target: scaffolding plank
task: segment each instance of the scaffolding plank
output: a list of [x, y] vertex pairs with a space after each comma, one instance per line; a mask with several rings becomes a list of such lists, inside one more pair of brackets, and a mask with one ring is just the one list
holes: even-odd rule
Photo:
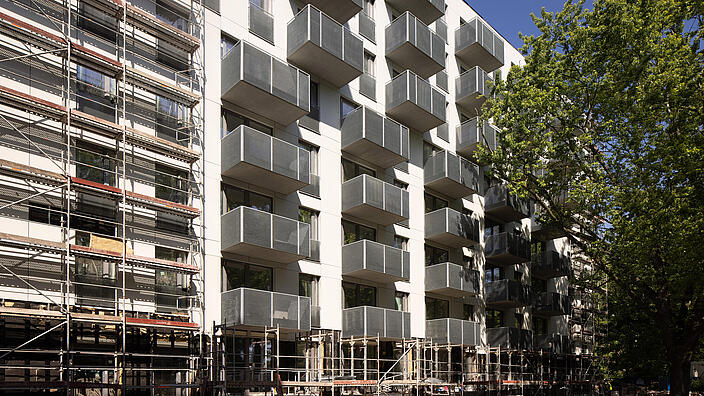
[[0, 12], [0, 31], [11, 37], [18, 39], [43, 50], [55, 50], [66, 46], [66, 42], [63, 38], [25, 22], [4, 13]]
[[177, 85], [166, 81], [153, 75], [135, 68], [127, 66], [126, 69], [128, 81], [133, 84], [141, 86], [149, 90], [150, 88], [160, 94], [192, 107], [196, 105], [201, 99], [200, 94], [192, 92]]
[[38, 248], [42, 250], [65, 251], [65, 246], [62, 242], [57, 242], [41, 239], [0, 232], [0, 242], [5, 245], [33, 248]]
[[6, 105], [31, 113], [45, 116], [58, 121], [62, 121], [65, 117], [67, 113], [66, 108], [57, 104], [48, 101], [35, 96], [31, 95], [0, 85], [0, 99], [4, 99], [0, 103]]
[[117, 76], [123, 71], [123, 64], [120, 62], [105, 55], [99, 53], [84, 46], [72, 41], [71, 46], [73, 51], [72, 54], [83, 63], [104, 73], [113, 76]]
[[59, 185], [66, 182], [67, 178], [61, 174], [18, 163], [11, 161], [0, 159], [0, 172], [6, 174], [16, 177], [18, 176], [24, 178], [52, 185]]
[[192, 35], [172, 26], [165, 22], [158, 19], [153, 15], [137, 7], [130, 4], [125, 5], [127, 13], [128, 22], [132, 24], [139, 29], [142, 30], [159, 38], [168, 40], [172, 44], [178, 46], [190, 52], [194, 52], [200, 45], [200, 40]]
[[91, 191], [105, 193], [114, 196], [118, 196], [122, 194], [122, 189], [115, 187], [110, 186], [100, 183], [76, 177], [70, 177], [71, 181], [76, 188], [86, 189]]
[[200, 212], [198, 208], [193, 207], [159, 198], [149, 196], [130, 191], [127, 191], [126, 194], [128, 199], [138, 206], [143, 206], [147, 208], [159, 210], [166, 210], [191, 218], [199, 217]]
[[91, 131], [110, 138], [116, 138], [122, 134], [123, 130], [122, 126], [95, 116], [88, 114], [78, 110], [72, 109], [70, 112], [72, 126], [82, 129]]
[[137, 256], [132, 254], [128, 254], [126, 258], [128, 262], [135, 263], [141, 263], [146, 264], [150, 266], [170, 268], [170, 269], [181, 270], [187, 272], [198, 272], [200, 268], [198, 266], [192, 265], [166, 260], [141, 256]]
[[127, 138], [131, 144], [146, 148], [159, 153], [182, 160], [188, 163], [192, 163], [196, 161], [200, 158], [200, 153], [188, 147], [182, 146], [170, 141], [135, 129], [130, 127], [125, 128]]
[[127, 317], [126, 320], [127, 325], [136, 326], [152, 327], [173, 328], [179, 328], [189, 330], [196, 330], [201, 326], [197, 323], [189, 322], [184, 322], [168, 320], [160, 319], [153, 319], [141, 318]]

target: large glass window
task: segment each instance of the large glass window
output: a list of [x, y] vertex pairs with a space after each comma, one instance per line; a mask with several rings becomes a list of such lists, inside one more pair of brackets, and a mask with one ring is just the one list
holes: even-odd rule
[[486, 312], [486, 328], [493, 328], [504, 327], [504, 316], [502, 311], [497, 310], [487, 309]]
[[318, 222], [319, 212], [308, 208], [303, 207], [299, 207], [298, 220], [299, 221], [306, 223], [310, 225], [310, 238], [314, 240], [318, 240]]
[[186, 263], [188, 252], [181, 250], [158, 246], [155, 246], [155, 258], [162, 260], [164, 260], [181, 263]]
[[299, 274], [299, 296], [311, 297], [311, 305], [315, 306], [319, 306], [319, 277], [314, 275], [306, 274]]
[[372, 241], [376, 241], [376, 229], [369, 227], [356, 223], [351, 222], [346, 220], [342, 220], [343, 234], [343, 244], [347, 244], [366, 239]]
[[340, 161], [342, 162], [343, 176], [343, 182], [351, 179], [360, 175], [365, 174], [375, 177], [377, 173], [372, 169], [351, 161], [344, 158]]
[[111, 42], [115, 42], [117, 37], [117, 19], [113, 16], [94, 7], [81, 0], [78, 2], [78, 24], [80, 28], [95, 34]]
[[427, 213], [440, 209], [448, 207], [448, 201], [437, 197], [427, 193], [424, 194], [425, 208], [425, 213]]
[[236, 39], [221, 32], [221, 59], [225, 57], [229, 52], [239, 41]]
[[532, 291], [536, 294], [547, 292], [547, 280], [542, 279], [538, 279], [532, 278], [531, 282], [532, 284]]
[[269, 135], [273, 135], [273, 129], [270, 127], [241, 115], [223, 108], [222, 110], [221, 131], [221, 136], [224, 136], [230, 133], [238, 127], [242, 125], [249, 127]]
[[112, 158], [114, 154], [112, 150], [99, 146], [80, 143], [75, 149], [76, 177], [111, 186], [115, 186], [116, 176], [116, 161]]
[[273, 272], [272, 268], [265, 267], [252, 264], [224, 260], [222, 265], [224, 273], [223, 276], [224, 281], [223, 290], [229, 290], [243, 287], [271, 291], [273, 290]]
[[445, 318], [449, 318], [449, 301], [445, 300], [437, 299], [429, 297], [425, 297], [426, 307], [426, 320]]
[[365, 51], [364, 54], [364, 59], [363, 72], [368, 75], [374, 77], [375, 75], [375, 57], [372, 53]]
[[36, 202], [31, 202], [28, 211], [28, 217], [30, 221], [33, 221], [52, 225], [61, 226], [63, 220], [65, 220], [65, 215], [60, 208]]
[[114, 262], [82, 257], [76, 257], [76, 275], [81, 277], [88, 278], [94, 281], [99, 279], [104, 280], [114, 280], [115, 278], [116, 271]]
[[312, 81], [310, 81], [310, 112], [307, 116], [317, 121], [321, 120], [320, 119], [320, 112], [319, 89], [319, 83]]
[[190, 132], [189, 126], [187, 120], [187, 109], [184, 105], [163, 97], [157, 95], [156, 99], [155, 126], [156, 136], [160, 137], [172, 142], [186, 146], [189, 144]]
[[505, 279], [505, 272], [503, 267], [497, 267], [493, 268], [489, 268], [485, 269], [485, 282], [490, 282]]
[[471, 321], [475, 321], [475, 314], [474, 305], [468, 304], [463, 304], [463, 319], [466, 320]]
[[449, 252], [446, 250], [429, 245], [425, 245], [425, 265], [428, 266], [442, 263], [449, 262]]
[[404, 312], [408, 311], [408, 302], [409, 294], [404, 292], [396, 291], [395, 294], [395, 309], [399, 311], [404, 311]]
[[183, 31], [189, 33], [189, 21], [188, 23], [189, 16], [174, 9], [170, 7], [163, 1], [157, 0], [156, 3], [156, 18], [163, 22], [167, 23], [171, 26]]
[[534, 316], [532, 320], [533, 320], [533, 330], [536, 336], [537, 335], [542, 335], [547, 334], [548, 325], [547, 320], [548, 319], [536, 317]]
[[246, 190], [225, 184], [222, 184], [222, 214], [226, 213], [238, 207], [243, 206], [252, 208], [271, 213], [273, 212], [273, 202], [272, 198]]
[[441, 149], [434, 145], [428, 142], [423, 141], [423, 163], [425, 164], [430, 157], [441, 151]]
[[155, 194], [156, 198], [164, 199], [170, 201], [178, 203], [185, 204], [188, 202], [188, 189], [189, 191], [188, 175], [186, 171], [173, 168], [160, 164], [156, 164], [155, 171]]
[[343, 282], [344, 300], [344, 308], [350, 308], [360, 306], [376, 306], [376, 289], [375, 287], [346, 282]]
[[115, 122], [116, 86], [115, 79], [99, 72], [81, 65], [76, 65], [76, 84], [77, 88], [76, 101], [78, 110], [111, 122]]
[[349, 100], [341, 97], [340, 102], [340, 118], [341, 122], [340, 122], [342, 125], [342, 121], [346, 118], [346, 116], [358, 108], [360, 106], [356, 103]]

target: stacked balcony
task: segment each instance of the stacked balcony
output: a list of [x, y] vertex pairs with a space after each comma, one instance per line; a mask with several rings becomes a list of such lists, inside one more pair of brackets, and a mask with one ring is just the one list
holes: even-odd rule
[[362, 74], [364, 54], [362, 39], [323, 12], [309, 4], [296, 15], [287, 28], [288, 45], [287, 60], [309, 73], [320, 77], [338, 88], [342, 87]]
[[363, 174], [343, 183], [342, 188], [342, 213], [365, 219], [381, 225], [388, 225], [408, 219], [409, 215], [409, 195], [407, 191], [368, 175]]
[[252, 128], [241, 125], [221, 139], [221, 169], [222, 175], [230, 177], [261, 187], [267, 188], [283, 194], [291, 193], [308, 185], [310, 180], [309, 152], [292, 144], [276, 138]]
[[386, 43], [386, 57], [405, 69], [409, 69], [425, 79], [445, 69], [445, 41], [412, 13], [405, 12], [388, 26], [385, 31]]
[[466, 112], [473, 115], [480, 115], [482, 106], [491, 93], [490, 83], [492, 79], [485, 71], [478, 67], [474, 67], [461, 74], [455, 81], [455, 101], [457, 105]]
[[270, 213], [252, 208], [240, 206], [230, 211], [221, 216], [221, 251], [280, 263], [290, 263], [310, 256], [310, 229], [308, 224]]
[[363, 9], [362, 0], [303, 0], [303, 3], [310, 4], [314, 6], [341, 24], [345, 23], [360, 12]]
[[490, 29], [488, 24], [478, 18], [476, 18], [460, 26], [455, 32], [455, 56], [470, 67], [478, 66], [485, 70], [490, 72], [504, 65], [504, 42], [502, 38]]
[[452, 263], [446, 262], [425, 267], [425, 291], [459, 298], [475, 295], [479, 293], [479, 273], [464, 266]]
[[373, 241], [367, 240], [361, 240], [342, 246], [342, 275], [363, 279], [375, 282], [384, 282], [389, 283], [397, 281], [409, 281], [410, 253], [405, 251]]
[[444, 123], [446, 118], [445, 93], [434, 87], [411, 71], [407, 70], [392, 79], [386, 86], [386, 114], [412, 129], [423, 133]]
[[571, 354], [571, 346], [570, 337], [567, 335], [552, 333], [554, 334], [534, 335], [534, 348], [545, 350], [555, 354]]
[[531, 276], [540, 279], [546, 279], [564, 276], [568, 276], [571, 271], [571, 266], [569, 257], [564, 256], [556, 251], [544, 251], [531, 256]]
[[466, 345], [466, 346], [481, 345], [481, 328], [479, 323], [465, 320], [450, 318], [442, 318], [440, 319], [426, 320], [426, 339], [430, 340], [435, 344]]
[[361, 107], [346, 116], [341, 127], [342, 137], [342, 150], [385, 169], [406, 161], [409, 157], [409, 132], [408, 128], [365, 107]]
[[460, 198], [475, 194], [480, 193], [480, 185], [481, 181], [479, 173], [479, 167], [463, 158], [446, 151], [441, 151], [428, 158], [424, 166], [424, 183], [426, 188], [429, 188], [453, 198]]
[[249, 1], [249, 31], [255, 35], [272, 44], [274, 43], [274, 16], [262, 8]]
[[425, 24], [431, 24], [445, 14], [445, 4], [444, 0], [386, 0], [386, 3], [402, 13], [406, 11], [418, 16]]
[[486, 236], [484, 253], [488, 264], [499, 265], [509, 265], [527, 262], [531, 260], [530, 247], [530, 241], [519, 234], [509, 232]]
[[456, 128], [456, 152], [470, 158], [474, 158], [479, 146], [483, 146], [487, 150], [493, 151], [496, 149], [497, 129], [487, 122], [481, 123], [477, 116], [464, 122]]
[[517, 221], [531, 216], [530, 205], [530, 201], [526, 199], [520, 198], [510, 192], [506, 185], [501, 184], [493, 186], [487, 189], [484, 196], [485, 200], [485, 214], [499, 220], [506, 222]]
[[370, 306], [361, 306], [342, 310], [342, 336], [346, 338], [353, 337], [379, 337], [383, 339], [392, 339], [397, 340], [410, 338], [410, 313], [402, 311]]
[[535, 301], [533, 309], [533, 314], [540, 316], [560, 316], [569, 314], [571, 307], [569, 296], [553, 292], [545, 292], [537, 295]]
[[502, 349], [515, 350], [524, 350], [531, 349], [533, 344], [533, 332], [529, 330], [507, 327], [501, 327], [497, 328], [487, 328], [487, 345], [494, 347], [501, 347]]
[[469, 247], [479, 243], [479, 221], [471, 217], [471, 215], [463, 214], [451, 208], [442, 208], [425, 214], [425, 239], [451, 247], [455, 248], [464, 247]]
[[282, 331], [309, 331], [311, 327], [311, 307], [310, 298], [295, 295], [247, 288], [238, 288], [230, 290], [221, 293], [221, 322], [230, 326], [238, 326], [245, 328], [278, 327]]
[[288, 125], [307, 114], [310, 110], [310, 78], [308, 74], [289, 64], [280, 60], [244, 41], [239, 41], [222, 60], [221, 75], [221, 98], [242, 108], [272, 120], [281, 125]]
[[485, 285], [486, 294], [485, 299], [487, 307], [502, 309], [524, 307], [531, 304], [531, 291], [530, 287], [517, 281], [504, 279], [496, 281], [488, 282]]

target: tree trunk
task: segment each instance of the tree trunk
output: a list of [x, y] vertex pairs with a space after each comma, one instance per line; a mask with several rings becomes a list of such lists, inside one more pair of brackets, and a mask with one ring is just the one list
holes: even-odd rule
[[670, 366], [669, 370], [670, 386], [670, 395], [677, 396], [685, 396], [689, 395], [690, 384], [691, 380], [690, 375], [691, 357], [686, 353], [678, 352], [670, 352]]

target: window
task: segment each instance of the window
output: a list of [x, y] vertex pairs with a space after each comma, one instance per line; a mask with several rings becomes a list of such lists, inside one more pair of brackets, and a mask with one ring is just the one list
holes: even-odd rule
[[186, 171], [173, 168], [160, 164], [156, 164], [155, 169], [155, 197], [182, 204], [186, 204], [188, 201], [189, 186], [188, 179], [188, 175]]
[[522, 282], [523, 280], [523, 272], [519, 271], [514, 271], [513, 275], [513, 279], [518, 282]]
[[376, 229], [374, 228], [351, 222], [346, 220], [342, 220], [343, 236], [343, 244], [347, 244], [366, 239], [372, 241], [376, 241]]
[[174, 45], [170, 42], [162, 39], [157, 39], [157, 47], [156, 58], [155, 60], [177, 71], [185, 71], [189, 69], [189, 54], [184, 50]]
[[449, 318], [449, 301], [427, 297], [425, 298], [426, 308], [426, 320], [445, 318]]
[[225, 57], [229, 52], [239, 41], [239, 40], [225, 34], [221, 33], [221, 59]]
[[533, 317], [533, 330], [536, 336], [537, 335], [542, 335], [547, 334], [548, 325], [547, 320], [546, 318]]
[[391, 73], [392, 79], [401, 74], [401, 73], [402, 72], [395, 68], [392, 68]]
[[189, 235], [189, 225], [188, 220], [178, 216], [164, 213], [156, 212], [156, 229], [182, 235]]
[[309, 165], [311, 174], [318, 175], [319, 161], [319, 147], [313, 145], [307, 142], [299, 141], [299, 146], [303, 148], [310, 153], [310, 158]]
[[376, 289], [375, 287], [351, 283], [347, 282], [343, 282], [343, 286], [344, 308], [350, 308], [360, 306], [376, 306]]
[[351, 179], [360, 175], [365, 174], [375, 177], [377, 173], [372, 169], [346, 159], [342, 157], [343, 182]]
[[319, 83], [312, 81], [310, 81], [310, 92], [309, 90], [310, 98], [310, 112], [307, 116], [317, 121], [321, 120], [320, 119], [320, 110], [319, 87]]
[[269, 135], [273, 135], [273, 130], [272, 128], [246, 117], [223, 108], [222, 110], [221, 129], [221, 136], [225, 136], [233, 131], [238, 127], [242, 125], [249, 127]]
[[425, 265], [428, 266], [436, 264], [448, 262], [449, 260], [449, 251], [442, 249], [426, 244], [425, 247]]
[[470, 304], [463, 304], [463, 319], [469, 321], [475, 321], [474, 306]]
[[535, 242], [531, 243], [531, 252], [533, 255], [542, 253], [546, 250], [545, 246], [545, 242], [541, 241], [537, 241], [539, 242]]
[[364, 12], [369, 18], [373, 19], [374, 17], [374, 0], [363, 0], [363, 10]]
[[232, 186], [226, 184], [222, 184], [222, 214], [226, 213], [238, 207], [243, 206], [260, 210], [266, 212], [273, 213], [273, 200], [269, 197]]
[[223, 287], [224, 291], [243, 287], [269, 291], [273, 291], [273, 270], [271, 268], [245, 263], [223, 260], [223, 278], [224, 282]]
[[524, 322], [524, 318], [523, 314], [519, 313], [515, 313], [517, 314], [514, 314], [514, 327], [519, 329], [523, 328]]
[[403, 251], [408, 251], [408, 238], [403, 237], [395, 234], [394, 239], [394, 247]]
[[485, 269], [485, 282], [491, 282], [500, 280], [505, 279], [504, 267], [497, 267], [495, 268], [489, 268]]
[[486, 328], [493, 328], [504, 327], [504, 316], [502, 311], [496, 310], [486, 309]]
[[310, 225], [310, 238], [314, 240], [318, 240], [318, 224], [319, 212], [308, 208], [303, 207], [299, 207], [298, 216], [298, 221], [306, 223]]
[[370, 53], [366, 51], [364, 53], [364, 59], [363, 72], [368, 75], [374, 77], [375, 75], [375, 56], [371, 53]]
[[485, 238], [493, 235], [497, 235], [504, 232], [505, 230], [505, 225], [503, 224], [499, 224], [494, 222], [489, 219], [485, 219], [485, 226], [484, 230], [485, 234]]
[[76, 236], [77, 244], [84, 246], [89, 246], [90, 240], [90, 234], [85, 233], [95, 233], [104, 236], [116, 236], [116, 211], [114, 207], [108, 207], [89, 204], [85, 202], [79, 202], [77, 209], [73, 211], [70, 220], [71, 228], [87, 232]]
[[474, 269], [475, 267], [475, 262], [474, 257], [463, 255], [463, 259], [462, 260], [465, 265], [466, 268], [470, 269]]
[[[174, 292], [186, 290], [188, 289], [189, 283], [186, 274], [167, 270], [155, 270], [155, 281], [156, 291]], [[171, 301], [174, 306], [177, 301]]]
[[155, 126], [156, 136], [160, 137], [175, 143], [183, 145], [188, 145], [190, 136], [189, 129], [187, 122], [187, 111], [184, 105], [163, 97], [156, 95]]
[[188, 20], [189, 16], [181, 13], [165, 4], [165, 2], [160, 0], [156, 0], [156, 18], [161, 21], [166, 23], [169, 25], [187, 33], [189, 33], [189, 24]]
[[425, 206], [425, 213], [433, 212], [433, 211], [448, 207], [448, 201], [437, 197], [427, 193], [424, 194]]
[[117, 19], [113, 16], [94, 7], [81, 0], [79, 3], [79, 13], [78, 24], [80, 28], [84, 29], [112, 42], [115, 42], [117, 37]]
[[425, 164], [429, 158], [436, 154], [442, 150], [436, 146], [428, 142], [423, 141], [423, 163]]
[[61, 226], [66, 217], [60, 208], [39, 203], [31, 202], [29, 208], [28, 218], [31, 221], [54, 225]]
[[346, 117], [349, 114], [355, 110], [359, 107], [361, 107], [356, 103], [351, 101], [343, 97], [341, 97], [340, 102], [340, 124], [342, 124], [342, 122]]
[[111, 122], [115, 122], [116, 88], [116, 84], [115, 79], [99, 72], [81, 65], [76, 65], [76, 82], [77, 90], [76, 101], [78, 110]]
[[311, 305], [315, 306], [319, 306], [319, 277], [317, 276], [306, 274], [299, 274], [299, 296], [311, 297]]
[[403, 190], [407, 191], [408, 189], [408, 183], [406, 183], [400, 180], [396, 179], [395, 178], [393, 182], [394, 186], [401, 188]]
[[408, 311], [408, 293], [396, 291], [395, 294], [395, 309], [399, 311], [404, 311], [404, 312]]
[[92, 280], [115, 280], [116, 276], [115, 263], [98, 259], [93, 259], [82, 257], [76, 257], [76, 275], [80, 277], [89, 278]]
[[260, 8], [265, 11], [270, 12], [271, 12], [271, 1], [269, 0], [250, 0], [250, 4], [254, 5]]
[[181, 263], [186, 263], [188, 252], [184, 251], [160, 246], [155, 246], [155, 258], [162, 260], [164, 260]]
[[115, 186], [116, 177], [115, 173], [116, 165], [116, 161], [112, 158], [114, 154], [112, 150], [99, 146], [83, 143], [79, 143], [75, 150], [76, 176], [79, 178], [111, 186]]
[[538, 294], [547, 292], [547, 280], [541, 279], [532, 278], [532, 291], [534, 294]]

